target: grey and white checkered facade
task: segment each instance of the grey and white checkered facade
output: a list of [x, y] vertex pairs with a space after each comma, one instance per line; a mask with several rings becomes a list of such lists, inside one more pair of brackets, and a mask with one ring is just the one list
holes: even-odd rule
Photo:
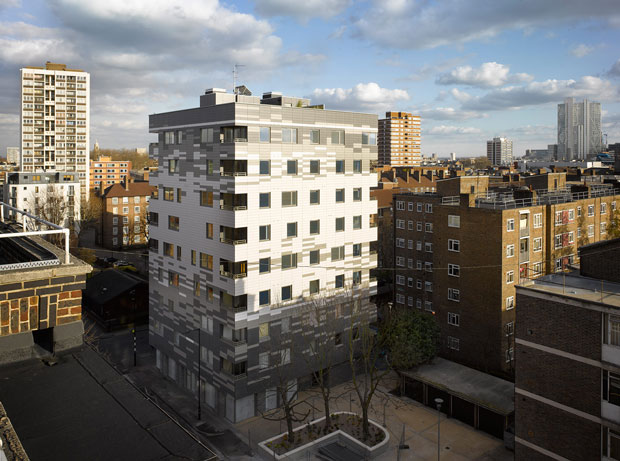
[[[262, 98], [229, 94], [219, 90], [207, 90], [198, 108], [151, 115], [149, 129], [158, 135], [158, 143], [151, 148], [151, 156], [158, 160], [159, 168], [149, 181], [158, 188], [158, 198], [151, 200], [150, 307], [150, 343], [156, 350], [159, 370], [191, 391], [197, 391], [197, 335], [200, 328], [202, 389], [206, 405], [233, 421], [241, 421], [277, 404], [268, 391], [275, 383], [269, 367], [259, 363], [265, 357], [264, 332], [280, 332], [284, 324], [293, 331], [303, 328], [295, 311], [313, 297], [363, 288], [363, 306], [372, 310], [368, 297], [376, 292], [376, 282], [370, 279], [369, 270], [376, 267], [376, 255], [369, 250], [378, 233], [371, 218], [378, 212], [376, 202], [370, 199], [370, 188], [378, 182], [369, 165], [377, 159], [377, 115], [310, 108], [308, 100], [267, 93]], [[300, 384], [311, 373], [302, 362], [294, 364]], [[289, 261], [291, 253], [297, 255], [296, 267], [282, 268], [283, 257]], [[271, 226], [268, 237], [262, 226]], [[337, 249], [344, 247], [342, 260]], [[336, 230], [344, 220], [344, 230]]]

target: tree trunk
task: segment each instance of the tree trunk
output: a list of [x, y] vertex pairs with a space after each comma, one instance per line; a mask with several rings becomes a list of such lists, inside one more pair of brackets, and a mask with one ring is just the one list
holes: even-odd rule
[[290, 443], [294, 443], [294, 437], [295, 437], [293, 429], [293, 418], [291, 412], [291, 410], [288, 405], [285, 405], [285, 413], [286, 421], [287, 425], [288, 437]]
[[331, 425], [331, 418], [329, 404], [329, 395], [323, 395], [324, 400], [325, 420], [325, 428], [328, 433]]
[[368, 410], [368, 404], [364, 403], [362, 406], [362, 412], [363, 434], [363, 439], [366, 441], [369, 437], [370, 436], [369, 431]]

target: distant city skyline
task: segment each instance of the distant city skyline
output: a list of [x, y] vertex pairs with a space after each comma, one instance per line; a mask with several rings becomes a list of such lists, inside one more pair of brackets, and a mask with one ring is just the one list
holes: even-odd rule
[[485, 156], [485, 140], [504, 135], [514, 141], [514, 157], [522, 156], [526, 149], [540, 149], [557, 142], [557, 106], [568, 97], [601, 102], [602, 128], [610, 143], [620, 141], [620, 12], [615, 1], [601, 0], [586, 2], [553, 0], [542, 2], [532, 0], [488, 3], [481, 0], [428, 3], [405, 1], [312, 0], [298, 3], [281, 0], [246, 0], [224, 3], [213, 1], [145, 1], [90, 3], [71, 0], [0, 0], [0, 152], [19, 144], [20, 68], [53, 61], [91, 73], [91, 139], [98, 139], [102, 148], [143, 147], [155, 139], [148, 132], [148, 114], [195, 106], [195, 96], [211, 86], [232, 89], [232, 65], [240, 64], [237, 81], [258, 94], [272, 90], [309, 99], [330, 109], [370, 112], [381, 116], [387, 111], [406, 111], [422, 117], [422, 155]]

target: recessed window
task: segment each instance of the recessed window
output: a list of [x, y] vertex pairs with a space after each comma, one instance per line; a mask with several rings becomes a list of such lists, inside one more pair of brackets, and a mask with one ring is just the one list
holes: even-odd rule
[[260, 127], [260, 142], [264, 142], [267, 143], [271, 142], [271, 129], [268, 127]]
[[514, 231], [515, 227], [515, 220], [513, 219], [508, 219], [507, 222], [507, 232], [509, 232]]
[[259, 174], [262, 175], [270, 175], [270, 161], [268, 160], [260, 160], [259, 163]]
[[354, 173], [361, 173], [362, 171], [362, 161], [360, 160], [354, 160], [353, 163], [353, 169]]
[[320, 220], [313, 220], [311, 221], [310, 222], [310, 233], [311, 235], [315, 235], [320, 233]]
[[460, 242], [459, 240], [449, 239], [448, 242], [448, 250], [451, 251], [456, 252], [460, 252]]
[[455, 313], [452, 313], [448, 312], [448, 324], [451, 325], [455, 326], [459, 326], [460, 322], [460, 315]]
[[344, 131], [332, 131], [331, 134], [331, 143], [334, 144], [344, 144]]
[[292, 285], [288, 285], [290, 286], [283, 286], [281, 289], [281, 300], [284, 301], [288, 301], [292, 299]]
[[310, 204], [320, 204], [320, 190], [311, 190], [310, 193]]
[[362, 188], [354, 188], [353, 191], [353, 201], [361, 201], [362, 199]]
[[341, 246], [337, 247], [333, 247], [331, 250], [331, 260], [334, 261], [339, 261], [344, 259], [345, 252], [345, 248], [344, 246]]
[[320, 262], [320, 250], [311, 250], [310, 253], [309, 257], [311, 266], [312, 265], [321, 263]]
[[169, 216], [169, 229], [172, 230], [179, 231], [179, 217], [173, 216]]
[[262, 241], [266, 241], [270, 240], [270, 225], [262, 225], [264, 226], [259, 226], [259, 240]]
[[455, 264], [448, 264], [448, 275], [455, 277], [460, 277], [460, 266]]
[[270, 272], [271, 258], [263, 258], [259, 259], [259, 273], [268, 273]]
[[376, 133], [362, 133], [362, 144], [365, 145], [376, 145]]
[[342, 273], [341, 275], [337, 275], [335, 278], [335, 288], [343, 288], [344, 286], [344, 276]]
[[320, 285], [320, 280], [316, 279], [318, 280], [311, 280], [309, 283], [309, 291], [311, 295], [319, 293]]
[[201, 191], [200, 194], [200, 205], [203, 206], [213, 207], [213, 192], [211, 191]]
[[452, 301], [459, 302], [460, 302], [460, 290], [452, 288], [448, 288], [448, 299]]
[[357, 285], [361, 284], [362, 276], [362, 272], [360, 271], [354, 271], [352, 274], [352, 281], [353, 285]]
[[336, 203], [341, 203], [345, 201], [345, 189], [336, 189], [335, 194]]
[[310, 133], [310, 143], [313, 144], [319, 144], [320, 142], [320, 130], [311, 130]]
[[287, 163], [287, 171], [286, 169], [287, 175], [297, 175], [298, 170], [297, 167], [297, 160], [288, 160]]
[[[270, 290], [259, 291], [259, 305], [263, 306], [266, 305], [270, 304]], [[267, 337], [268, 335], [268, 323], [267, 325]]]
[[281, 265], [283, 270], [287, 269], [296, 268], [297, 266], [297, 253], [292, 253], [294, 254], [290, 254], [282, 255], [282, 263]]
[[337, 232], [344, 231], [345, 229], [345, 225], [344, 221], [345, 219], [344, 217], [340, 217], [335, 219], [335, 231]]
[[345, 164], [344, 160], [336, 160], [336, 173], [341, 173], [341, 174], [345, 173]]
[[318, 160], [310, 160], [310, 173], [313, 174], [319, 174], [320, 172], [320, 161]]
[[514, 257], [515, 252], [515, 248], [514, 244], [508, 244], [506, 248], [506, 257]]
[[361, 215], [359, 216], [353, 216], [353, 229], [361, 229], [362, 225], [362, 219]]
[[282, 142], [285, 143], [291, 143], [296, 144], [297, 142], [297, 129], [295, 128], [282, 128]]
[[297, 235], [297, 222], [292, 222], [294, 223], [287, 223], [287, 237], [296, 237]]
[[292, 206], [297, 206], [297, 191], [285, 191], [287, 192], [282, 192], [282, 205], [283, 207]]
[[448, 227], [459, 228], [460, 228], [460, 216], [456, 215], [448, 215]]
[[205, 128], [201, 129], [201, 142], [204, 143], [213, 143], [213, 128]]
[[356, 244], [353, 244], [353, 255], [354, 257], [358, 257], [361, 256], [362, 250], [362, 244], [360, 243]]
[[270, 208], [270, 193], [260, 193], [259, 196], [259, 207], [262, 208]]

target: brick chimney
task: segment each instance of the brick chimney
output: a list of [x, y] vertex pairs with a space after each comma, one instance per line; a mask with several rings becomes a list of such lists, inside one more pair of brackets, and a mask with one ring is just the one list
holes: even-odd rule
[[124, 179], [124, 187], [126, 191], [129, 191], [129, 183], [131, 182], [131, 178], [130, 178], [129, 174], [127, 174]]

